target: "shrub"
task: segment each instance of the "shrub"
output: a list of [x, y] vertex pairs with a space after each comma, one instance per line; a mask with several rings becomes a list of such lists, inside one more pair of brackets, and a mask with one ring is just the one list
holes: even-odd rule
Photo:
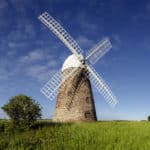
[[41, 118], [41, 109], [39, 105], [36, 101], [29, 97], [25, 95], [21, 94], [11, 98], [8, 103], [3, 106], [2, 108], [10, 118], [12, 124], [19, 127], [31, 127], [35, 122], [38, 118]]
[[150, 120], [150, 116], [149, 115], [147, 119], [148, 119], [149, 122]]

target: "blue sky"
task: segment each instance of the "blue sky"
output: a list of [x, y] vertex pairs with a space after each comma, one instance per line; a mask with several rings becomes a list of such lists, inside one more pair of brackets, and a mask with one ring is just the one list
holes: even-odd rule
[[[150, 68], [149, 70], [150, 62], [150, 2], [147, 0], [140, 1], [140, 0], [89, 0], [34, 0], [0, 0], [0, 107], [7, 103], [10, 97], [22, 93], [30, 96], [37, 100], [42, 105], [43, 118], [52, 118], [55, 107], [55, 100], [50, 101], [44, 97], [40, 91], [41, 88], [59, 68], [60, 69], [66, 57], [72, 54], [48, 29], [41, 24], [37, 18], [39, 15], [45, 11], [49, 12], [54, 18], [60, 22], [63, 26], [79, 44], [85, 53], [104, 37], [108, 36], [112, 42], [113, 48], [100, 60], [94, 66], [97, 71], [111, 88], [117, 97], [119, 101], [118, 105], [113, 109], [109, 106], [100, 94], [93, 88], [95, 102], [97, 115], [99, 119], [126, 119], [135, 120], [146, 119], [149, 114], [150, 116]], [[0, 109], [0, 118], [6, 118], [6, 114]]]

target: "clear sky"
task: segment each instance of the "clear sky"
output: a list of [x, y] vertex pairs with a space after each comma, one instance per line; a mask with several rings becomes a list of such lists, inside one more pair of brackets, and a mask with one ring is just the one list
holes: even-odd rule
[[[40, 91], [41, 87], [46, 83], [55, 72], [60, 69], [64, 61], [71, 53], [40, 21], [36, 18], [45, 11], [51, 14], [54, 18], [60, 22], [63, 26], [79, 44], [85, 53], [104, 37], [108, 36], [112, 43], [113, 47], [110, 52], [105, 55], [102, 59], [97, 62], [94, 66], [97, 71], [111, 88], [117, 97], [119, 101], [118, 105], [113, 109], [109, 106], [100, 94], [93, 88], [95, 102], [97, 115], [99, 119], [130, 119], [135, 120], [146, 119], [148, 115], [150, 115], [150, 36], [150, 0], [144, 0], [83, 0], [0, 0], [0, 107], [7, 103], [10, 97], [22, 93], [30, 96], [37, 100], [42, 105], [43, 118], [52, 118], [55, 107], [55, 100], [51, 101], [45, 98]], [[6, 114], [0, 109], [0, 118], [5, 118]]]

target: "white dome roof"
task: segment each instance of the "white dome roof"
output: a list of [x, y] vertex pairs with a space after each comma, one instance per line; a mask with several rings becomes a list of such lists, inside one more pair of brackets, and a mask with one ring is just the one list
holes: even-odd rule
[[65, 61], [62, 67], [62, 72], [66, 69], [73, 67], [78, 67], [82, 65], [82, 64], [77, 58], [74, 54], [73, 54], [69, 56]]

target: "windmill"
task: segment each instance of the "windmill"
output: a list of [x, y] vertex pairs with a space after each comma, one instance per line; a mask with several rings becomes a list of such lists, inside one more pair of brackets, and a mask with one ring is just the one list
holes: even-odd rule
[[[83, 55], [83, 51], [78, 44], [60, 24], [51, 16], [46, 12], [43, 13], [37, 18], [51, 30], [65, 45], [73, 54], [67, 58], [63, 65], [62, 69], [58, 70], [58, 72], [42, 87], [41, 91], [48, 99], [53, 100], [58, 92], [58, 96], [57, 100], [55, 113], [54, 117], [54, 121], [76, 121], [81, 120], [88, 121], [92, 121], [96, 120], [96, 116], [94, 102], [90, 82], [92, 82], [95, 87], [109, 104], [113, 107], [117, 104], [117, 100], [108, 86], [101, 77], [92, 66], [110, 50], [112, 46], [108, 38], [105, 38], [97, 44], [87, 53], [85, 57]], [[85, 100], [87, 103], [86, 105]]]

